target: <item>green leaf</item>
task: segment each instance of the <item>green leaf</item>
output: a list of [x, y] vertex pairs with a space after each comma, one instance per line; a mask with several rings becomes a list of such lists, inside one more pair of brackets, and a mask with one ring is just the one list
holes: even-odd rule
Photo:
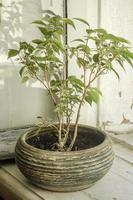
[[79, 79], [75, 79], [74, 82], [78, 85], [82, 87], [84, 87], [84, 83]]
[[24, 70], [26, 67], [27, 66], [23, 66], [20, 70], [19, 73], [21, 77], [22, 77]]
[[85, 41], [79, 38], [79, 39], [72, 40], [71, 42], [80, 42], [85, 43]]
[[106, 30], [101, 28], [102, 29], [94, 29], [93, 31], [97, 32], [98, 33], [107, 34], [107, 31]]
[[41, 44], [43, 41], [39, 39], [35, 39], [31, 41], [36, 44]]
[[126, 39], [122, 37], [118, 37], [116, 38], [120, 41], [118, 42], [121, 42], [129, 44], [131, 43]]
[[124, 38], [115, 36], [116, 35], [110, 34], [106, 34], [105, 36], [104, 34], [104, 39], [108, 39], [113, 41], [114, 42], [120, 42], [129, 44], [130, 42]]
[[68, 77], [68, 79], [73, 85], [73, 83], [82, 87], [84, 87], [84, 83], [79, 79], [75, 76], [73, 75], [72, 75]]
[[110, 39], [108, 40], [116, 41], [116, 37], [112, 34], [106, 34], [105, 36], [104, 34], [104, 39]]
[[87, 95], [86, 95], [85, 99], [91, 106], [93, 101], [94, 102], [97, 104], [99, 103], [99, 97], [102, 93], [101, 92], [98, 88], [92, 87], [93, 88], [89, 88], [87, 92]]
[[129, 63], [132, 68], [133, 66], [133, 64], [131, 60], [129, 60], [131, 59], [127, 57], [123, 55], [123, 56], [128, 63]]
[[42, 119], [44, 117], [40, 116], [37, 116], [38, 119]]
[[85, 97], [85, 101], [91, 105], [92, 107], [92, 99], [89, 95]]
[[47, 29], [42, 27], [38, 27], [38, 28], [43, 35], [47, 35], [48, 34], [48, 30]]
[[65, 50], [65, 49], [63, 45], [63, 43], [56, 39], [52, 39], [51, 41], [55, 44], [57, 48], [59, 48], [63, 53]]
[[56, 15], [53, 11], [49, 10], [44, 10], [43, 13], [45, 13], [56, 16]]
[[78, 95], [70, 95], [69, 97], [70, 101], [74, 101], [73, 102], [77, 103], [81, 100], [80, 99]]
[[79, 21], [87, 25], [88, 26], [90, 26], [88, 22], [85, 20], [81, 18], [74, 18], [74, 19]]
[[77, 63], [79, 67], [86, 67], [86, 66], [88, 63], [88, 61], [80, 57], [77, 57]]
[[43, 57], [41, 57], [37, 56], [39, 57], [34, 57], [34, 60], [37, 61], [44, 61], [46, 59]]
[[117, 61], [124, 71], [125, 71], [125, 69], [123, 63], [120, 59], [117, 59]]
[[89, 52], [90, 54], [90, 49], [87, 45], [83, 44], [79, 45], [76, 47], [80, 49], [83, 51], [88, 54]]
[[33, 52], [34, 48], [33, 46], [29, 44], [28, 47], [28, 52], [31, 53]]
[[26, 42], [22, 42], [18, 43], [20, 44], [20, 50], [25, 49], [27, 49], [28, 45], [28, 43]]
[[53, 35], [57, 40], [61, 41], [61, 35], [63, 34], [63, 30], [56, 30], [58, 31], [54, 31]]
[[70, 25], [75, 29], [76, 29], [74, 22], [70, 19], [66, 18], [61, 18], [63, 22]]
[[63, 60], [61, 60], [57, 57], [54, 56], [52, 59], [53, 62], [62, 64], [63, 65], [65, 64], [61, 61]]
[[120, 52], [123, 57], [126, 56], [124, 57], [128, 57], [132, 59], [133, 59], [133, 52], [132, 52], [127, 49], [123, 50], [120, 51], [122, 52]]
[[92, 29], [88, 29], [85, 31], [89, 34], [94, 33], [94, 30]]
[[29, 77], [25, 76], [23, 77], [22, 78], [21, 82], [24, 83], [28, 81], [29, 79]]
[[112, 67], [110, 69], [114, 72], [118, 79], [120, 79], [120, 77], [117, 71]]
[[38, 65], [44, 72], [47, 68], [47, 64], [43, 63], [38, 63]]
[[9, 49], [8, 54], [8, 59], [12, 57], [14, 57], [19, 54], [19, 51], [14, 49]]
[[97, 63], [99, 62], [99, 52], [98, 54], [94, 54], [93, 57], [93, 61]]
[[102, 93], [98, 88], [94, 87], [92, 87], [92, 90], [94, 90], [100, 95], [102, 95]]
[[34, 21], [32, 22], [33, 24], [46, 25], [43, 21], [39, 20]]

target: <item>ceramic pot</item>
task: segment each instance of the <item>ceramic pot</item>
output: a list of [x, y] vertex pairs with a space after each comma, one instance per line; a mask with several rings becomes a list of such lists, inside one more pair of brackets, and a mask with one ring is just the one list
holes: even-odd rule
[[15, 151], [16, 155], [16, 162], [18, 167], [25, 177], [29, 179], [31, 183], [45, 189], [53, 191], [60, 191], [64, 192], [81, 190], [90, 187], [94, 184], [106, 174], [110, 168], [112, 164], [114, 156], [112, 148], [112, 144], [110, 139], [106, 133], [98, 129], [91, 127], [87, 126], [79, 125], [78, 130], [78, 137], [86, 137], [86, 143], [93, 139], [95, 142], [95, 146], [88, 149], [78, 150], [80, 151], [62, 152], [52, 151], [40, 149], [28, 144], [29, 139], [41, 137], [46, 132], [44, 131], [51, 133], [51, 129], [47, 129], [42, 132], [36, 133], [33, 131], [26, 133], [20, 137], [17, 143]]

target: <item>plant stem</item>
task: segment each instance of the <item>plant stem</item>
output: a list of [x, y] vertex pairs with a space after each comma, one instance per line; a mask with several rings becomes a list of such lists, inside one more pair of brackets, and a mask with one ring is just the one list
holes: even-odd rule
[[75, 141], [77, 137], [78, 128], [78, 124], [80, 116], [80, 114], [83, 102], [85, 98], [87, 90], [90, 86], [91, 84], [97, 77], [98, 76], [102, 73], [103, 73], [104, 70], [101, 70], [100, 72], [100, 67], [95, 74], [96, 75], [92, 78], [94, 79], [91, 79], [93, 72], [93, 68], [92, 71], [90, 73], [88, 84], [85, 86], [83, 94], [79, 105], [76, 118], [75, 125], [74, 129], [73, 138], [67, 150], [67, 151], [71, 151], [75, 142]]
[[75, 142], [77, 136], [78, 124], [80, 116], [80, 112], [81, 110], [82, 104], [84, 100], [86, 93], [88, 87], [85, 87], [84, 92], [82, 96], [82, 98], [79, 105], [77, 113], [76, 122], [75, 120], [75, 125], [74, 129], [73, 138], [67, 150], [67, 151], [71, 151], [71, 149], [72, 149]]
[[67, 123], [67, 125], [66, 132], [63, 144], [63, 146], [65, 146], [68, 139], [70, 129], [70, 125], [71, 121], [69, 116]]
[[62, 136], [61, 138], [62, 133], [61, 135], [62, 131], [62, 123], [60, 118], [59, 122], [59, 126], [58, 139], [59, 145], [61, 149], [62, 147], [62, 142], [61, 144]]

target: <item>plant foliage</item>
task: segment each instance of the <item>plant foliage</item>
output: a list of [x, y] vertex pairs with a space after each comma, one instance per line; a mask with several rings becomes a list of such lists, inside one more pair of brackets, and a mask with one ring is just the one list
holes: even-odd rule
[[[132, 66], [133, 54], [130, 49], [129, 41], [124, 38], [116, 36], [107, 32], [105, 29], [91, 29], [88, 22], [80, 18], [74, 18], [73, 20], [59, 16], [52, 12], [47, 11], [45, 17], [40, 20], [37, 20], [32, 23], [37, 26], [43, 37], [32, 40], [30, 43], [20, 41], [18, 49], [9, 49], [8, 58], [16, 57], [17, 56], [22, 66], [20, 73], [23, 82], [25, 82], [31, 78], [40, 81], [47, 90], [55, 106], [54, 112], [56, 113], [58, 121], [58, 125], [55, 126], [51, 121], [46, 123], [45, 126], [53, 126], [57, 129], [58, 135], [58, 151], [70, 151], [73, 147], [77, 134], [79, 118], [82, 105], [86, 102], [92, 105], [93, 102], [98, 104], [101, 93], [98, 89], [92, 86], [93, 82], [100, 76], [112, 71], [119, 79], [119, 74], [117, 70], [118, 67], [125, 68], [125, 61]], [[86, 35], [74, 40], [67, 45], [64, 44], [65, 31], [64, 26], [66, 25], [70, 26], [76, 30], [75, 21], [79, 23], [83, 23], [85, 26]], [[64, 61], [64, 56], [66, 56], [70, 59], [76, 58], [77, 65], [82, 71], [81, 78], [79, 78], [75, 75], [70, 75], [66, 78], [64, 78], [64, 72], [67, 64]], [[69, 145], [66, 145], [68, 142], [70, 131], [70, 126], [75, 108], [78, 108], [76, 116], [75, 127], [72, 138]], [[64, 119], [66, 119], [66, 124], [64, 127]]]

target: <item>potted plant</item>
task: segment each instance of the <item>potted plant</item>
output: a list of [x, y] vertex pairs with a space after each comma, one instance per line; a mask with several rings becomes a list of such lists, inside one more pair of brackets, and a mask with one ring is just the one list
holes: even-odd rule
[[[23, 83], [31, 78], [40, 82], [47, 91], [54, 105], [53, 111], [56, 115], [56, 122], [40, 117], [40, 122], [37, 127], [21, 136], [16, 145], [16, 163], [23, 174], [34, 184], [46, 189], [56, 191], [74, 191], [84, 189], [91, 186], [105, 175], [111, 166], [113, 161], [113, 152], [111, 142], [107, 134], [99, 129], [85, 125], [80, 125], [79, 121], [81, 109], [85, 102], [90, 104], [99, 102], [99, 96], [102, 95], [100, 90], [93, 86], [93, 82], [99, 77], [109, 72], [113, 72], [119, 79], [119, 74], [116, 69], [118, 65], [124, 69], [125, 60], [132, 66], [133, 53], [130, 50], [129, 42], [124, 38], [113, 35], [102, 29], [91, 29], [87, 21], [83, 19], [79, 18], [70, 19], [64, 18], [50, 11], [40, 20], [34, 21], [43, 37], [31, 41], [30, 43], [24, 42], [20, 42], [18, 49], [9, 49], [8, 58], [16, 57], [22, 65], [20, 72]], [[65, 33], [64, 26], [67, 25], [71, 26], [75, 29], [75, 21], [79, 21], [79, 23], [84, 23], [86, 27], [85, 29], [86, 35], [82, 37], [77, 38], [68, 44], [64, 44]], [[76, 74], [65, 76], [66, 64], [64, 57], [69, 60], [74, 58], [77, 63], [77, 67], [81, 69], [81, 76], [77, 78]], [[72, 115], [76, 113], [75, 123], [72, 124]]]

